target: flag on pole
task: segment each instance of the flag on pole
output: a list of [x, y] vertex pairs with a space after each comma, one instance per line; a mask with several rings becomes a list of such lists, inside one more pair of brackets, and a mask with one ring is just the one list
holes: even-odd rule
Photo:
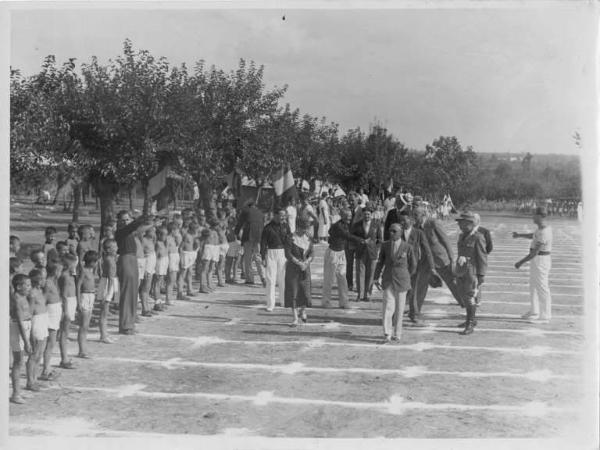
[[294, 179], [290, 167], [281, 165], [281, 168], [276, 171], [273, 180], [273, 185], [275, 194], [279, 201], [279, 205], [283, 206], [288, 204], [290, 200], [295, 200], [297, 196], [297, 193]]
[[386, 186], [386, 190], [388, 193], [392, 193], [393, 189], [393, 178], [390, 178], [388, 185]]
[[156, 202], [156, 206], [153, 205], [153, 211], [155, 207], [159, 211], [166, 208], [171, 200], [171, 191], [168, 186], [167, 182], [169, 170], [168, 166], [165, 166], [161, 171], [149, 180], [148, 185], [148, 194], [151, 199]]

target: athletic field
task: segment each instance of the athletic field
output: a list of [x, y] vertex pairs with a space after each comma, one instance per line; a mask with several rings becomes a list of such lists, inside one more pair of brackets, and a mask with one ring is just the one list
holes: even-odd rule
[[[241, 437], [400, 438], [542, 438], [563, 436], [577, 424], [584, 395], [584, 311], [581, 231], [578, 223], [571, 220], [549, 220], [554, 232], [553, 265], [551, 276], [553, 319], [550, 325], [533, 325], [519, 318], [528, 310], [528, 266], [518, 271], [512, 265], [528, 252], [528, 240], [511, 238], [511, 232], [535, 229], [530, 219], [483, 215], [481, 223], [493, 232], [494, 242], [475, 334], [461, 337], [457, 325], [464, 320], [464, 311], [452, 300], [446, 288], [430, 290], [423, 310], [428, 327], [412, 327], [405, 317], [401, 343], [381, 346], [381, 293], [376, 290], [372, 303], [354, 303], [354, 310], [320, 309], [324, 245], [317, 246], [317, 257], [312, 265], [313, 303], [308, 324], [290, 328], [291, 312], [279, 307], [270, 313], [265, 310], [262, 286], [229, 285], [211, 294], [191, 297], [153, 318], [142, 319], [134, 336], [117, 335], [117, 315], [110, 316], [110, 328], [117, 343], [109, 345], [98, 343], [97, 324], [91, 330], [89, 349], [94, 359], [78, 360], [75, 327], [69, 347], [77, 370], [60, 370], [61, 376], [39, 393], [24, 392], [26, 405], [10, 405], [10, 435], [110, 436], [201, 435]], [[66, 235], [67, 214], [51, 213], [34, 216], [29, 211], [12, 208], [11, 232], [20, 236], [24, 243], [42, 243], [45, 224], [59, 224], [59, 240]], [[444, 223], [455, 244], [458, 226], [452, 221]], [[82, 219], [97, 223], [97, 214]]]

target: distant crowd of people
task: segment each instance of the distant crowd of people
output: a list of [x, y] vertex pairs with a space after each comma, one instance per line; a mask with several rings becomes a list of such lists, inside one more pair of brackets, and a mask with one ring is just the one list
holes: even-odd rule
[[531, 214], [539, 207], [543, 207], [546, 209], [548, 216], [583, 219], [583, 202], [571, 199], [531, 199], [511, 200], [489, 200], [481, 199], [473, 203], [472, 207], [477, 210], [501, 212], [515, 212], [519, 214]]
[[[99, 341], [108, 345], [114, 342], [107, 329], [107, 316], [118, 313], [119, 334], [135, 334], [139, 305], [142, 318], [159, 314], [189, 296], [209, 293], [229, 283], [255, 284], [257, 275], [265, 291], [265, 309], [272, 312], [277, 304], [291, 309], [293, 327], [308, 322], [307, 309], [312, 306], [311, 269], [316, 244], [327, 244], [324, 255], [322, 307], [330, 307], [333, 299], [332, 286], [337, 283], [337, 303], [342, 310], [350, 307], [350, 291], [356, 291], [355, 302], [370, 302], [374, 286], [383, 291], [382, 326], [384, 343], [400, 341], [405, 304], [409, 321], [416, 326], [423, 326], [422, 307], [429, 288], [446, 284], [457, 303], [466, 310], [466, 321], [460, 325], [463, 335], [471, 334], [477, 325], [476, 314], [487, 269], [487, 256], [493, 249], [492, 234], [481, 225], [479, 215], [471, 211], [463, 211], [456, 220], [461, 232], [455, 251], [437, 216], [438, 211], [420, 197], [403, 192], [377, 203], [360, 191], [336, 197], [324, 192], [314, 206], [306, 192], [265, 214], [250, 200], [238, 212], [229, 201], [210, 214], [201, 208], [189, 209], [167, 216], [142, 216], [134, 218], [129, 210], [120, 211], [115, 220], [102, 226], [98, 241], [91, 225], [67, 224], [65, 240], [56, 240], [58, 230], [52, 226], [46, 227], [44, 241], [30, 252], [26, 271], [19, 237], [10, 235], [10, 345], [12, 352], [12, 403], [22, 403], [20, 376], [26, 355], [27, 390], [38, 391], [41, 381], [52, 381], [60, 374], [49, 365], [55, 344], [59, 344], [61, 369], [76, 368], [67, 352], [67, 339], [72, 322], [78, 323], [78, 358], [90, 358], [87, 337], [93, 312], [98, 308]], [[538, 208], [533, 216], [538, 232], [513, 235], [532, 239], [531, 252], [514, 267], [531, 262], [531, 311], [524, 316], [538, 324], [550, 321], [551, 302], [548, 285], [552, 239], [550, 227], [545, 225], [546, 209]], [[449, 198], [444, 200], [448, 216], [453, 207]]]

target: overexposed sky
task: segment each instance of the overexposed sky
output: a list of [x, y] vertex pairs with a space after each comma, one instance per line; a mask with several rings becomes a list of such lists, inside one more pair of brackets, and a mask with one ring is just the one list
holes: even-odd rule
[[11, 65], [27, 75], [37, 72], [45, 55], [55, 54], [59, 63], [72, 56], [85, 63], [94, 55], [105, 62], [121, 53], [123, 39], [130, 38], [136, 48], [149, 49], [154, 56], [165, 56], [173, 64], [187, 63], [190, 67], [200, 59], [227, 70], [235, 68], [240, 57], [264, 65], [267, 87], [289, 85], [285, 100], [301, 111], [339, 123], [342, 131], [359, 126], [366, 130], [376, 119], [406, 145], [420, 149], [440, 135], [456, 135], [464, 146], [472, 145], [477, 152], [499, 151], [577, 154], [572, 135], [578, 129], [585, 140], [594, 131], [594, 55], [597, 21], [595, 8], [582, 2], [577, 6], [505, 9], [300, 10], [273, 9], [257, 10], [212, 10], [34, 9], [11, 11]]

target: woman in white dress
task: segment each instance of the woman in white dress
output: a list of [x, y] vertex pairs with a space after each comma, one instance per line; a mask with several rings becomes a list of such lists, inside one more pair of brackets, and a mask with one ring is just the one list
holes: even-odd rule
[[330, 215], [330, 211], [329, 206], [327, 202], [327, 193], [322, 193], [321, 199], [318, 206], [318, 221], [319, 225], [318, 230], [318, 237], [320, 242], [327, 241], [329, 228], [331, 224]]

